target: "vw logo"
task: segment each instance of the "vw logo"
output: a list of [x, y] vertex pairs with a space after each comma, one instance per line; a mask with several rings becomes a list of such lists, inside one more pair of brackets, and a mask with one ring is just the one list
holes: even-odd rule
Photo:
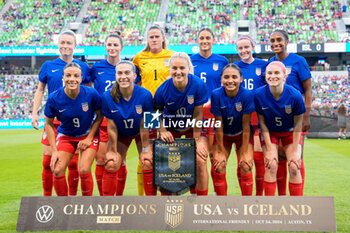
[[54, 215], [54, 211], [52, 207], [47, 205], [44, 205], [39, 208], [36, 213], [36, 218], [39, 222], [43, 223], [47, 223], [48, 222], [52, 219]]

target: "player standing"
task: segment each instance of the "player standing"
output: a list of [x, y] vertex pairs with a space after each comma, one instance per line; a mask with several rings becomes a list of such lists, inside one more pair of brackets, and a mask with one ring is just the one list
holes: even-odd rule
[[[60, 57], [54, 60], [45, 62], [41, 68], [39, 75], [39, 84], [35, 94], [33, 107], [32, 122], [33, 127], [38, 130], [38, 122], [39, 118], [37, 114], [45, 91], [46, 85], [48, 86], [48, 94], [50, 94], [63, 86], [62, 78], [64, 66], [71, 62], [75, 62], [79, 64], [83, 71], [83, 83], [90, 83], [90, 70], [87, 64], [83, 62], [73, 59], [73, 52], [77, 45], [75, 33], [71, 31], [63, 31], [58, 38], [58, 46], [60, 54]], [[47, 136], [45, 128], [43, 134], [41, 141], [43, 145], [43, 164], [42, 181], [44, 192], [44, 196], [52, 196], [53, 179], [53, 175], [50, 167], [50, 163], [52, 151]], [[77, 152], [68, 166], [69, 195], [76, 195], [78, 187], [79, 180], [78, 163], [79, 155]], [[55, 132], [60, 124], [60, 122], [54, 119]]]
[[[116, 77], [115, 67], [118, 62], [120, 62], [120, 53], [123, 49], [123, 43], [122, 39], [119, 34], [109, 34], [106, 38], [105, 44], [105, 48], [107, 52], [107, 59], [97, 62], [91, 67], [91, 80], [94, 84], [94, 87], [102, 97], [103, 93], [112, 88], [113, 84], [115, 83]], [[99, 149], [96, 155], [96, 163], [95, 174], [96, 180], [98, 187], [99, 192], [101, 196], [103, 195], [102, 188], [102, 180], [105, 169], [105, 160], [107, 144], [108, 140], [107, 125], [107, 120], [108, 119], [104, 118], [101, 124], [100, 129], [100, 140]], [[127, 172], [126, 164], [124, 161], [123, 163], [118, 171], [117, 178], [116, 195], [122, 195], [125, 187]]]
[[[65, 86], [61, 88], [49, 95], [45, 109], [46, 120], [45, 125], [49, 142], [52, 150], [52, 155], [50, 165], [54, 175], [54, 179], [53, 183], [58, 196], [68, 196], [68, 188], [65, 175], [66, 169], [76, 150], [80, 150], [81, 154], [81, 158], [79, 166], [79, 170], [81, 182], [82, 196], [92, 196], [93, 192], [93, 180], [91, 172], [91, 168], [98, 146], [98, 129], [102, 120], [101, 105], [101, 97], [95, 89], [81, 85], [82, 79], [82, 69], [77, 63], [73, 62], [66, 65], [63, 70], [63, 81]], [[57, 118], [61, 123], [57, 130], [57, 139], [54, 128], [54, 118]]]
[[[264, 75], [266, 67], [268, 63], [266, 61], [253, 57], [253, 52], [255, 48], [255, 44], [252, 38], [248, 36], [242, 36], [237, 39], [236, 45], [238, 54], [241, 59], [242, 60], [234, 62], [237, 66], [241, 69], [243, 77], [243, 81], [242, 85], [247, 89], [253, 91], [261, 86], [265, 85]], [[258, 126], [258, 120], [256, 112], [253, 112], [251, 118], [251, 123], [254, 129], [254, 157], [255, 171], [256, 195], [259, 196], [263, 195], [263, 189], [265, 169], [264, 161], [264, 157], [260, 143], [259, 137]], [[240, 177], [240, 170], [237, 166], [237, 176]]]
[[258, 114], [261, 130], [261, 143], [265, 159], [264, 191], [266, 196], [274, 196], [277, 184], [277, 172], [279, 160], [278, 155], [278, 149], [280, 141], [286, 154], [289, 172], [289, 191], [291, 196], [302, 196], [302, 179], [300, 170], [301, 164], [301, 134], [303, 118], [303, 114], [306, 110], [303, 98], [299, 91], [284, 82], [287, 75], [286, 67], [280, 61], [274, 61], [267, 66], [266, 73], [266, 80], [268, 84], [256, 90], [254, 98], [256, 111]]
[[[189, 56], [185, 53], [181, 52], [177, 52], [170, 58], [170, 69], [171, 79], [166, 80], [157, 90], [154, 97], [154, 102], [157, 109], [164, 109], [164, 125], [161, 125], [160, 134], [160, 139], [166, 142], [170, 143], [174, 142], [174, 138], [179, 138], [184, 135], [188, 138], [193, 138], [196, 140], [197, 156], [197, 166], [196, 170], [197, 174], [196, 193], [198, 195], [208, 195], [208, 173], [207, 169], [208, 145], [207, 138], [202, 136], [201, 135], [202, 128], [197, 127], [196, 123], [193, 128], [176, 126], [172, 126], [168, 125], [170, 121], [177, 122], [181, 121], [186, 122], [189, 120], [202, 121], [203, 116], [202, 112], [203, 104], [207, 102], [207, 92], [205, 84], [201, 79], [193, 74], [193, 67]], [[163, 126], [166, 125], [171, 127], [166, 128]]]
[[235, 143], [235, 148], [238, 160], [238, 166], [240, 170], [240, 186], [242, 195], [252, 195], [253, 187], [253, 177], [252, 173], [253, 161], [253, 138], [250, 133], [250, 123], [251, 113], [255, 110], [254, 106], [253, 93], [240, 85], [243, 80], [240, 68], [234, 64], [229, 64], [223, 68], [222, 72], [221, 81], [223, 86], [213, 91], [211, 97], [211, 111], [215, 116], [215, 120], [222, 122], [221, 127], [216, 128], [216, 140], [217, 144], [214, 151], [213, 161], [214, 167], [217, 172], [216, 176], [221, 176], [216, 180], [222, 182], [217, 184], [217, 195], [227, 195], [226, 170], [227, 161], [230, 155], [233, 143]]
[[[153, 111], [153, 103], [152, 94], [146, 89], [134, 84], [136, 76], [136, 69], [133, 63], [126, 61], [121, 61], [116, 66], [116, 81], [111, 90], [104, 93], [102, 103], [102, 110], [103, 114], [107, 119], [107, 125], [109, 140], [109, 148], [105, 158], [106, 168], [103, 178], [103, 196], [113, 196], [117, 185], [115, 177], [118, 171], [122, 168], [122, 164], [125, 163], [128, 149], [133, 139], [135, 140], [140, 157], [141, 164], [143, 170], [148, 170], [152, 169], [152, 151], [149, 142], [149, 130], [143, 128], [143, 111]], [[157, 190], [153, 188], [152, 179], [148, 180], [149, 176], [144, 175], [144, 180], [146, 195], [156, 195]]]
[[[145, 49], [137, 54], [133, 59], [133, 63], [136, 65], [138, 75], [136, 80], [136, 84], [140, 85], [145, 88], [151, 92], [153, 96], [160, 85], [170, 76], [169, 67], [169, 61], [170, 57], [174, 54], [174, 51], [168, 50], [164, 31], [158, 26], [154, 25], [149, 28], [147, 32], [147, 45]], [[138, 186], [138, 195], [144, 195], [143, 180], [142, 176], [145, 171], [142, 171], [140, 162], [139, 160], [137, 172]], [[150, 138], [153, 139], [157, 138], [157, 130], [150, 130]], [[146, 172], [147, 174], [150, 172]]]
[[[311, 73], [305, 58], [293, 53], [288, 53], [287, 48], [289, 39], [287, 31], [281, 30], [276, 30], [271, 34], [270, 41], [270, 45], [272, 50], [275, 54], [275, 56], [271, 58], [269, 62], [276, 61], [281, 61], [285, 65], [287, 72], [287, 76], [286, 83], [292, 86], [298, 90], [303, 96], [305, 101], [306, 109], [303, 119], [302, 135], [306, 135], [308, 130], [310, 127], [310, 117], [309, 115], [311, 107], [311, 97], [312, 93], [311, 78]], [[278, 185], [278, 189], [279, 195], [286, 195], [287, 173], [286, 160], [281, 158], [279, 165], [278, 173], [277, 177]], [[303, 149], [304, 139], [303, 137], [302, 150], [302, 155], [301, 172], [303, 180], [303, 188], [304, 186], [305, 174], [305, 170], [303, 156]], [[283, 155], [283, 151], [280, 151], [279, 155]]]
[[[215, 117], [210, 112], [210, 99], [212, 91], [217, 88], [221, 86], [221, 73], [223, 68], [229, 63], [226, 57], [215, 54], [212, 53], [212, 47], [215, 42], [215, 38], [214, 34], [212, 30], [208, 28], [202, 28], [198, 33], [197, 40], [200, 50], [199, 54], [195, 54], [190, 57], [194, 68], [194, 74], [199, 77], [205, 82], [207, 89], [207, 97], [209, 101], [203, 106], [203, 118], [207, 120]], [[212, 149], [213, 145], [214, 137], [214, 129], [210, 128], [208, 130], [208, 140], [210, 160], [212, 164]], [[211, 176], [213, 180], [214, 188], [215, 193], [217, 193], [216, 188], [218, 182], [216, 182], [216, 174], [215, 169], [211, 165]], [[219, 183], [223, 183], [220, 180]], [[217, 178], [220, 179], [220, 176]]]

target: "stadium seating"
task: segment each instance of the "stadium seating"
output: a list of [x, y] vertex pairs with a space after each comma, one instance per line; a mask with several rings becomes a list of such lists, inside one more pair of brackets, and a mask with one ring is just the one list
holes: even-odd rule
[[350, 89], [350, 83], [346, 74], [337, 72], [313, 72], [312, 85], [312, 102], [311, 115], [317, 116], [330, 117], [336, 117], [335, 110], [341, 100], [344, 100], [348, 103], [350, 103], [350, 94], [348, 90]]
[[270, 1], [260, 0], [254, 0], [252, 6], [249, 10], [249, 20], [255, 20], [257, 30], [257, 41], [263, 44], [267, 43], [270, 36], [270, 32], [276, 29], [283, 29], [289, 32], [290, 38], [290, 42], [297, 43], [313, 43], [338, 42], [338, 35], [336, 31], [336, 25], [334, 20], [340, 18], [342, 15], [342, 10], [339, 1], [329, 0], [323, 0], [309, 1], [297, 0], [293, 1], [289, 0]]
[[239, 18], [239, 1], [216, 1], [212, 0], [190, 1], [182, 1], [170, 0], [169, 5], [166, 23], [166, 30], [169, 40], [169, 44], [194, 44], [197, 36], [197, 32], [203, 27], [207, 27], [212, 29], [216, 35], [217, 44], [223, 44], [232, 43], [232, 36], [233, 30], [230, 28], [232, 17]]
[[142, 44], [147, 23], [156, 21], [158, 15], [160, 3], [153, 0], [154, 3], [150, 4], [145, 1], [132, 0], [128, 1], [120, 1], [114, 0], [105, 4], [104, 1], [92, 1], [87, 14], [83, 22], [88, 23], [89, 26], [85, 34], [85, 38], [83, 40], [83, 45], [103, 45], [105, 41], [106, 36], [110, 33], [118, 31], [122, 32], [122, 37], [125, 45], [138, 45]]
[[[37, 75], [0, 75], [0, 97], [1, 95], [0, 106], [1, 111], [0, 113], [1, 119], [31, 119], [32, 109], [34, 97], [35, 92], [37, 88], [38, 79]], [[39, 112], [39, 117], [44, 119], [43, 111], [42, 107]], [[43, 99], [47, 100], [47, 91]], [[45, 102], [44, 100], [42, 105], [43, 107]]]
[[19, 0], [14, 0], [9, 9], [3, 16], [0, 25], [0, 31], [4, 32], [6, 33], [0, 33], [0, 46], [49, 46], [53, 45], [52, 35], [60, 33], [61, 31], [68, 22], [73, 22], [78, 14], [84, 1], [82, 0], [40, 0], [42, 1], [30, 0], [25, 1]]

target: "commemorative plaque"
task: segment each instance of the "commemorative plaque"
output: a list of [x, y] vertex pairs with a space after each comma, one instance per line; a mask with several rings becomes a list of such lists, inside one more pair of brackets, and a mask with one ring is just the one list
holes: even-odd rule
[[153, 155], [153, 183], [160, 188], [164, 189], [174, 194], [180, 194], [186, 192], [191, 186], [195, 186], [196, 182], [196, 146], [195, 139], [177, 139], [172, 143], [166, 143], [159, 139], [154, 140]]

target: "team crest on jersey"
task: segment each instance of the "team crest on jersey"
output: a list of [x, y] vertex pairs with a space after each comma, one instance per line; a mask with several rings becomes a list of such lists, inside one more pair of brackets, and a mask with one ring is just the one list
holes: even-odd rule
[[142, 105], [137, 105], [135, 106], [137, 114], [141, 114], [142, 112]]
[[213, 63], [213, 70], [216, 71], [219, 69], [219, 64], [217, 63]]
[[169, 61], [170, 60], [166, 59], [164, 61], [164, 66], [169, 66]]
[[89, 108], [88, 102], [84, 102], [86, 103], [82, 103], [82, 109], [85, 113], [86, 112], [90, 109]]
[[288, 114], [290, 114], [292, 111], [291, 105], [286, 105], [285, 108], [285, 112]]
[[236, 109], [238, 112], [242, 111], [242, 106], [241, 102], [239, 102], [235, 104]]
[[259, 76], [261, 75], [261, 68], [257, 67], [256, 70], [256, 75]]
[[291, 66], [287, 66], [286, 69], [286, 74], [289, 75], [291, 73], [292, 69], [292, 67]]
[[195, 103], [194, 102], [194, 96], [193, 95], [189, 95], [187, 99], [188, 99], [188, 103], [191, 104]]

